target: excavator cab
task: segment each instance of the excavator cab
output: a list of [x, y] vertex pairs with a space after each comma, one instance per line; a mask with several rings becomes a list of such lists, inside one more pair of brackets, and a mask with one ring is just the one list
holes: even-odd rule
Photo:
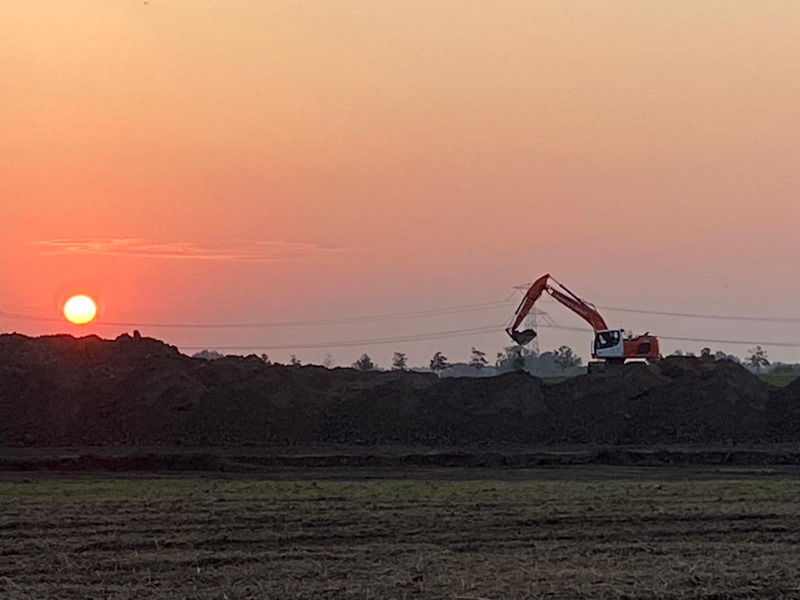
[[659, 360], [661, 357], [657, 338], [647, 333], [639, 336], [625, 335], [625, 330], [604, 330], [595, 332], [595, 339], [593, 349], [593, 358], [604, 359], [614, 362], [621, 362], [627, 359], [642, 359], [651, 362]]
[[624, 330], [603, 330], [595, 332], [595, 337], [592, 355], [595, 358], [611, 359], [616, 358], [624, 358], [625, 354], [624, 339]]

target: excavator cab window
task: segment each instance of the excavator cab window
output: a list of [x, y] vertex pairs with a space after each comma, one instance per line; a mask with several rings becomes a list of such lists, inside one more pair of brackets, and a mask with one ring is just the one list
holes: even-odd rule
[[599, 349], [603, 349], [615, 347], [621, 342], [621, 333], [618, 331], [606, 331], [604, 332], [598, 332], [596, 336], [596, 347]]

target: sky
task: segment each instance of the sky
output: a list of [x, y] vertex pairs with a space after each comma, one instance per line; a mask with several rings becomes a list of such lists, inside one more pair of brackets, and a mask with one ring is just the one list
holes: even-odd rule
[[[800, 317], [800, 228], [800, 2], [481, 1], [321, 2], [246, 0], [5, 0], [0, 5], [0, 307], [0, 329], [30, 334], [66, 333], [112, 337], [136, 328], [192, 352], [196, 348], [263, 349], [277, 360], [321, 361], [329, 352], [337, 364], [350, 364], [364, 351], [385, 367], [395, 351], [407, 352], [411, 364], [425, 364], [436, 350], [463, 361], [473, 345], [492, 356], [508, 342], [503, 329], [518, 300], [513, 288], [548, 272], [598, 306], [725, 315]], [[610, 326], [671, 337], [800, 343], [800, 324], [687, 318], [605, 311]], [[80, 329], [59, 319], [60, 304], [78, 291], [99, 299], [98, 322]], [[569, 344], [586, 359], [592, 336], [578, 331], [541, 329], [542, 350]], [[663, 351], [717, 349], [744, 355], [751, 345], [663, 340]], [[322, 347], [330, 342], [424, 336], [467, 329], [481, 330], [461, 337]], [[559, 325], [579, 327], [584, 323], [562, 306], [541, 305]], [[800, 347], [765, 346], [774, 360], [800, 361]], [[240, 328], [202, 328], [200, 324], [290, 323], [294, 325]], [[438, 313], [384, 320], [366, 317], [440, 309]], [[488, 303], [479, 310], [448, 310]]]

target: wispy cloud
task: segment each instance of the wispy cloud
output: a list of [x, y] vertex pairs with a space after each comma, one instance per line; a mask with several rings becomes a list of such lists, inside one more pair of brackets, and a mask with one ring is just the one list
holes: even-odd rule
[[160, 243], [134, 238], [90, 238], [88, 239], [56, 239], [32, 242], [31, 245], [38, 247], [42, 254], [57, 255], [87, 255], [120, 256], [171, 259], [244, 262], [267, 262], [297, 259], [321, 253], [340, 252], [345, 250], [312, 243], [277, 241], [246, 241], [216, 244], [189, 242], [170, 242]]

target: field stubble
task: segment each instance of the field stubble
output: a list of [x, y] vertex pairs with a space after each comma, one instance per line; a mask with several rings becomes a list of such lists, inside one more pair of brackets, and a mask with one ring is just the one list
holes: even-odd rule
[[17, 480], [0, 483], [0, 596], [12, 600], [52, 598], [442, 598], [468, 600], [504, 598], [800, 598], [800, 514], [798, 481], [588, 482], [552, 481], [281, 481], [180, 478], [142, 479], [76, 479]]

